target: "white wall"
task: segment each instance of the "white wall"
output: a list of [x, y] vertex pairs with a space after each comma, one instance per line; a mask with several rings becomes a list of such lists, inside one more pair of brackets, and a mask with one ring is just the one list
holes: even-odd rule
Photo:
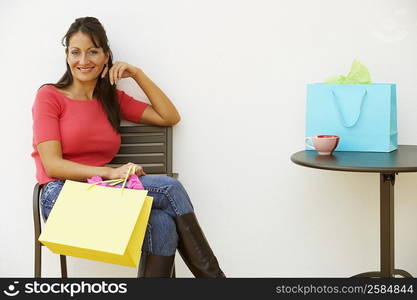
[[[98, 17], [106, 28], [116, 60], [126, 61], [141, 68], [170, 96], [182, 115], [182, 121], [174, 129], [174, 168], [192, 198], [201, 223], [226, 274], [230, 277], [344, 277], [365, 271], [377, 270], [379, 266], [379, 178], [377, 174], [333, 172], [304, 168], [290, 163], [290, 154], [303, 149], [306, 83], [319, 82], [332, 75], [347, 74], [354, 58], [359, 58], [369, 69], [374, 82], [397, 83], [399, 144], [417, 144], [417, 100], [417, 2], [413, 0], [336, 0], [164, 1], [51, 1], [22, 1], [2, 0], [0, 4], [0, 81], [2, 88], [0, 119], [2, 141], [0, 150], [2, 191], [0, 217], [0, 277], [33, 276], [32, 191], [35, 171], [31, 153], [32, 124], [31, 108], [37, 88], [43, 83], [57, 81], [64, 71], [64, 50], [59, 41], [75, 18], [88, 15]], [[417, 275], [417, 174], [400, 174], [395, 187], [396, 266]], [[135, 277], [135, 269], [77, 259], [69, 259], [69, 276]], [[59, 276], [59, 257], [46, 251], [43, 257], [44, 276]], [[119, 86], [139, 98], [140, 93], [131, 79], [126, 79]], [[178, 257], [178, 277], [192, 276]]]

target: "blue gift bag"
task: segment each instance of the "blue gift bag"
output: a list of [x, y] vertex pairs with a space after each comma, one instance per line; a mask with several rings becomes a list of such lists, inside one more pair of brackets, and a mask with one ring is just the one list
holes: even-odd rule
[[336, 135], [340, 136], [339, 144], [334, 151], [355, 151], [378, 152], [390, 152], [397, 149], [397, 120], [396, 97], [396, 88], [395, 84], [331, 84], [317, 83], [307, 85], [306, 130], [306, 136], [325, 135]]

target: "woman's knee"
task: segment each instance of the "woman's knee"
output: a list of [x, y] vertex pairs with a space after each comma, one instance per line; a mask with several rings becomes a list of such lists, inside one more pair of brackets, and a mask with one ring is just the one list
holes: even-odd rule
[[164, 209], [172, 216], [191, 212], [193, 211], [193, 207], [186, 191], [182, 185], [177, 179], [168, 176], [148, 175], [141, 177], [141, 180], [145, 188], [145, 189], [149, 191], [149, 195], [154, 197], [153, 208]]
[[139, 178], [144, 186], [164, 188], [175, 187], [183, 188], [183, 187], [180, 181], [170, 176], [152, 175], [146, 175]]

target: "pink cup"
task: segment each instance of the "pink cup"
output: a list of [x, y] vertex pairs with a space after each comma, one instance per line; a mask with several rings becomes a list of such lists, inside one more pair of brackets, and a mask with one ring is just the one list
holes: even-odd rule
[[[319, 155], [331, 155], [332, 153], [336, 148], [339, 142], [339, 136], [333, 135], [316, 135], [318, 136], [306, 137], [306, 146], [317, 151]], [[309, 140], [312, 144], [311, 146], [308, 142]]]

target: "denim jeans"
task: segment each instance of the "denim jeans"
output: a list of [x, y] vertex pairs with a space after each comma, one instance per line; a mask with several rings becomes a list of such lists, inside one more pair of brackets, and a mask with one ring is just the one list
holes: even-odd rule
[[[178, 237], [174, 217], [193, 212], [193, 207], [188, 195], [181, 183], [176, 179], [168, 176], [150, 175], [140, 176], [140, 180], [147, 191], [149, 196], [153, 197], [153, 201], [152, 208], [142, 248], [142, 251], [158, 255], [170, 256], [175, 253], [178, 243]], [[41, 197], [41, 210], [44, 221], [48, 218], [50, 212], [65, 182], [64, 180], [50, 181], [43, 187]]]

